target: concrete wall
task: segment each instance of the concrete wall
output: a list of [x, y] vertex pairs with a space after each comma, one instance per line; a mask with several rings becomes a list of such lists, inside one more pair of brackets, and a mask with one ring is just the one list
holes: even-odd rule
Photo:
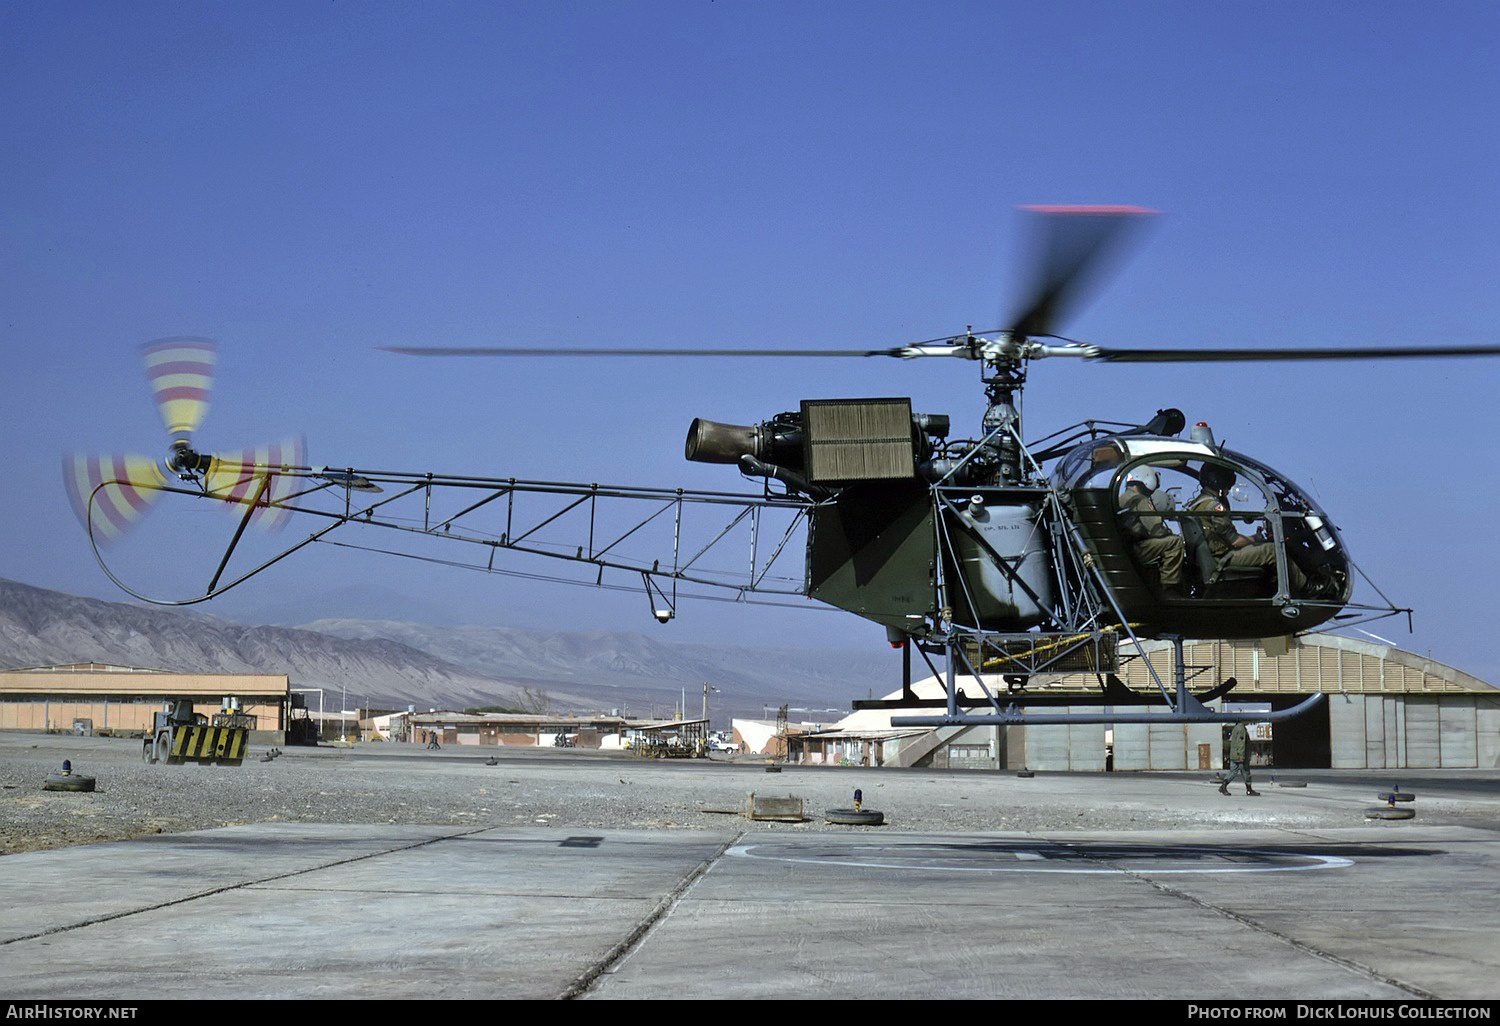
[[[1471, 695], [1332, 695], [1328, 698], [1332, 768], [1500, 768], [1500, 698]], [[885, 764], [996, 770], [1028, 768], [1055, 771], [1096, 771], [1105, 769], [1105, 724], [941, 728], [933, 734], [887, 743]], [[1113, 768], [1117, 771], [1200, 770], [1200, 746], [1207, 746], [1209, 772], [1222, 768], [1222, 725], [1215, 723], [1164, 723], [1116, 724], [1113, 728]], [[1098, 712], [1097, 707], [1071, 707], [1070, 712]], [[1166, 709], [1146, 708], [1152, 715], [1165, 715]], [[900, 746], [907, 745], [909, 758], [902, 758]]]
[[1476, 703], [1477, 763], [1480, 768], [1500, 768], [1500, 698], [1478, 697]]
[[1471, 695], [1420, 696], [1404, 695], [1330, 695], [1329, 708], [1333, 768], [1492, 768], [1500, 764], [1500, 699]]
[[995, 725], [978, 725], [958, 731], [947, 743], [945, 747], [948, 754], [947, 766], [954, 769], [998, 770], [1006, 767], [1006, 758], [1004, 729]]
[[[1332, 768], [1500, 768], [1500, 697], [1468, 695], [1333, 695], [1328, 698]], [[934, 768], [1019, 769], [1062, 771], [1096, 771], [1105, 769], [1105, 724], [1075, 724], [1002, 727], [943, 728], [923, 745], [919, 739], [906, 739], [914, 750], [923, 752], [916, 763]], [[1199, 746], [1208, 745], [1209, 771], [1221, 768], [1222, 726], [1215, 723], [1164, 723], [1116, 724], [1113, 728], [1113, 768], [1117, 771], [1199, 770]], [[906, 764], [887, 747], [887, 764]], [[1097, 712], [1097, 707], [1073, 707], [1068, 711]], [[1165, 709], [1148, 709], [1153, 715], [1165, 715]]]
[[[1169, 770], [1199, 769], [1199, 744], [1210, 744], [1211, 768], [1218, 769], [1220, 759], [1220, 727], [1216, 724], [1189, 724], [1164, 722], [1159, 724], [1114, 724], [1113, 768], [1118, 771]], [[1153, 714], [1166, 715], [1166, 709], [1150, 709]]]
[[[1113, 767], [1115, 771], [1198, 770], [1198, 750], [1201, 743], [1210, 745], [1211, 768], [1218, 769], [1220, 750], [1220, 727], [1216, 724], [1161, 723], [1113, 724]], [[1105, 769], [1105, 725], [1099, 724], [1026, 726], [1024, 750], [1027, 764], [1033, 770], [1099, 771]], [[1097, 707], [1075, 707], [1076, 712], [1098, 712]], [[1152, 715], [1165, 715], [1166, 709], [1153, 710]]]
[[[1034, 725], [1026, 727], [1026, 766], [1032, 770], [1069, 771], [1102, 771], [1106, 765], [1105, 724], [1067, 724], [1063, 725]], [[1066, 711], [1081, 713], [1098, 712], [1097, 707], [1066, 707]]]

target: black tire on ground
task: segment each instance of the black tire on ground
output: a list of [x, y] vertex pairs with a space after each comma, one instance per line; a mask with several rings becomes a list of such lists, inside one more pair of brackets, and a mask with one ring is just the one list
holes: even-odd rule
[[148, 738], [143, 741], [142, 757], [144, 762], [148, 764], [152, 764], [156, 761], [154, 757], [153, 742]]
[[48, 775], [43, 785], [43, 790], [54, 791], [83, 792], [93, 792], [97, 783], [93, 776], [78, 774], [69, 774], [55, 773]]
[[1393, 800], [1397, 802], [1411, 802], [1415, 800], [1415, 794], [1408, 792], [1382, 792], [1377, 797], [1382, 801], [1389, 802]]
[[1383, 820], [1401, 820], [1414, 818], [1415, 809], [1403, 807], [1383, 806], [1367, 807], [1364, 818]]
[[1277, 786], [1285, 788], [1302, 788], [1306, 787], [1306, 781], [1281, 781]]
[[1016, 773], [1017, 778], [1029, 779], [1034, 777], [1034, 771], [1027, 770], [1023, 770]]
[[824, 818], [827, 823], [839, 825], [882, 825], [884, 821], [884, 814], [878, 811], [868, 810], [855, 810], [851, 808], [825, 810]]

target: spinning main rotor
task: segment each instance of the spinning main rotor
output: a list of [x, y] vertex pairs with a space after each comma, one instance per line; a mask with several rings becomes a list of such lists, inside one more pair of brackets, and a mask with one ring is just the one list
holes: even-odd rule
[[[1019, 438], [1021, 423], [1015, 400], [1024, 386], [1028, 363], [1042, 359], [1071, 359], [1111, 364], [1297, 362], [1456, 358], [1500, 355], [1500, 345], [1260, 348], [1224, 347], [1119, 348], [1085, 343], [1058, 335], [1058, 329], [1109, 261], [1154, 212], [1139, 206], [1024, 206], [1034, 231], [1035, 277], [1003, 328], [936, 338], [888, 348], [595, 348], [383, 346], [382, 351], [421, 357], [584, 358], [631, 357], [678, 358], [718, 357], [787, 359], [883, 357], [910, 360], [933, 358], [959, 359], [981, 363], [988, 404], [982, 423], [987, 438]], [[1011, 480], [1019, 473], [1015, 452], [1006, 452], [1003, 474]]]

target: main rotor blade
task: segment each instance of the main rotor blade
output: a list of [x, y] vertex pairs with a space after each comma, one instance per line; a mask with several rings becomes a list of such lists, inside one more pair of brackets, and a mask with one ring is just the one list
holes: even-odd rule
[[1129, 227], [1153, 212], [1144, 208], [1115, 206], [1033, 206], [1021, 208], [1039, 215], [1040, 248], [1041, 254], [1035, 282], [1026, 293], [1030, 298], [1017, 312], [1008, 329], [1014, 337], [1022, 338], [1052, 336], [1090, 274], [1096, 274], [1101, 266], [1101, 258], [1112, 248], [1116, 248]]
[[657, 348], [635, 349], [571, 348], [447, 347], [408, 347], [380, 346], [381, 350], [398, 354], [420, 356], [548, 357], [565, 356], [595, 357], [634, 356], [669, 357], [683, 356], [700, 357], [863, 357], [897, 355], [897, 350], [726, 349], [677, 349]]
[[1241, 362], [1284, 361], [1355, 360], [1500, 356], [1500, 345], [1474, 346], [1318, 348], [1298, 349], [1162, 349], [1118, 350], [1091, 346], [1088, 359], [1104, 362], [1127, 363]]

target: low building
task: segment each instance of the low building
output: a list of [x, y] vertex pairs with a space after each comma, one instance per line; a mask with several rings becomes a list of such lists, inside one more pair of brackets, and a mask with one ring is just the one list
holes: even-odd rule
[[287, 675], [261, 674], [198, 674], [94, 663], [81, 663], [0, 670], [0, 730], [43, 731], [70, 731], [87, 734], [143, 735], [151, 732], [154, 716], [170, 699], [192, 699], [194, 711], [212, 716], [232, 701], [236, 712], [254, 718], [251, 741], [284, 744], [288, 715], [289, 683]]
[[802, 753], [797, 744], [799, 738], [827, 729], [832, 725], [824, 723], [789, 723], [783, 720], [732, 719], [732, 738], [742, 752], [781, 758], [799, 759]]
[[444, 711], [401, 713], [390, 716], [386, 722], [390, 740], [423, 744], [434, 737], [442, 745], [549, 747], [566, 746], [596, 749], [609, 746], [608, 738], [622, 738], [631, 721], [614, 715], [595, 716], [519, 713], [468, 713]]
[[791, 760], [800, 764], [881, 767], [898, 758], [902, 743], [928, 737], [932, 732], [931, 728], [869, 729], [851, 727], [810, 732], [789, 736]]

